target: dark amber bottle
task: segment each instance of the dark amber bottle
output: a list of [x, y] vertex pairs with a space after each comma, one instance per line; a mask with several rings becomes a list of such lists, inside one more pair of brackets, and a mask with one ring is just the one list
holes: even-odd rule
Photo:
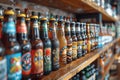
[[55, 24], [56, 20], [55, 18], [50, 18], [49, 23], [49, 28], [48, 33], [50, 41], [51, 39], [52, 48], [51, 46], [52, 53], [51, 51], [52, 57], [52, 70], [56, 70], [59, 69], [60, 66], [59, 61], [60, 50], [59, 49], [59, 43], [56, 32], [56, 22]]
[[32, 60], [32, 64], [31, 75], [33, 80], [35, 80], [39, 78], [41, 78], [42, 74], [43, 76], [43, 70], [44, 72], [43, 68], [44, 70], [43, 60], [44, 62], [43, 57], [43, 43], [41, 39], [40, 40], [39, 30], [38, 21], [38, 17], [35, 12], [32, 12], [31, 20], [30, 29], [31, 33], [30, 31], [31, 35], [30, 38], [31, 36], [31, 38], [32, 52], [31, 50]]
[[31, 71], [31, 45], [28, 39], [27, 30], [27, 28], [25, 22], [25, 14], [21, 13], [22, 14], [18, 14], [17, 17], [17, 22], [16, 26], [17, 30], [16, 28], [17, 32], [17, 39], [20, 44], [21, 48], [22, 56], [21, 62], [22, 60], [22, 80], [29, 80], [32, 78], [30, 77]]

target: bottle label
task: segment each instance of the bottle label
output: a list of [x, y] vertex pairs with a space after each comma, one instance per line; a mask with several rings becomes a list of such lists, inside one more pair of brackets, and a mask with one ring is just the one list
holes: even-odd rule
[[51, 62], [53, 62], [53, 66], [56, 67], [59, 65], [59, 48], [55, 48], [52, 52], [52, 57], [53, 61]]
[[50, 71], [51, 71], [52, 68], [51, 63], [51, 48], [45, 48], [44, 51], [44, 70], [45, 72]]
[[77, 32], [80, 32], [80, 27], [75, 27], [75, 31]]
[[41, 27], [42, 31], [47, 31], [47, 23], [45, 22], [43, 23], [41, 23]]
[[6, 58], [4, 58], [4, 59], [0, 61], [0, 80], [7, 80], [7, 67]]
[[91, 50], [91, 41], [89, 40], [87, 40], [87, 49], [89, 53]]
[[21, 61], [21, 53], [20, 52], [18, 53], [11, 54], [6, 56], [7, 62], [7, 68], [8, 80], [21, 80], [22, 76], [22, 72]]
[[68, 47], [64, 46], [65, 47], [61, 48], [60, 53], [60, 60], [61, 64], [66, 64], [67, 62], [67, 58], [66, 53], [67, 55], [67, 49], [66, 48]]
[[72, 45], [72, 55], [73, 59], [76, 59], [77, 57], [77, 42], [73, 42]]
[[70, 47], [69, 45], [67, 48], [67, 62], [73, 61], [72, 60], [72, 43]]
[[34, 74], [41, 73], [42, 76], [43, 74], [43, 50], [41, 49], [37, 49], [39, 50], [33, 50], [31, 51], [32, 61], [32, 68], [31, 73]]
[[12, 22], [7, 22], [3, 24], [3, 32], [9, 34], [15, 34], [16, 32], [16, 30], [15, 23], [11, 21]]
[[78, 49], [77, 50], [78, 57], [82, 56], [82, 47], [83, 41], [78, 41], [77, 44]]
[[27, 28], [25, 23], [21, 23], [20, 26], [17, 26], [17, 33], [27, 33]]
[[22, 56], [22, 74], [25, 75], [29, 75], [31, 71], [31, 56], [30, 52], [26, 52], [28, 53], [24, 53]]

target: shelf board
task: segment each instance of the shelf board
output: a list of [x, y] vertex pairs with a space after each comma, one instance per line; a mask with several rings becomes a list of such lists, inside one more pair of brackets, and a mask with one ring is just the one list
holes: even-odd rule
[[[100, 12], [102, 14], [102, 19], [103, 19], [103, 21], [112, 21], [114, 22], [118, 20], [111, 16], [101, 7], [97, 5], [96, 3], [93, 2], [91, 2], [87, 0], [81, 0], [82, 3], [83, 3], [83, 5], [86, 5], [86, 8], [88, 8], [88, 10], [89, 10], [89, 7], [91, 7], [92, 9], [91, 12]], [[87, 12], [87, 11], [86, 11]], [[89, 11], [88, 12], [89, 12]]]
[[110, 61], [108, 65], [104, 68], [105, 71], [103, 72], [105, 72], [102, 76], [101, 80], [104, 80], [105, 77], [109, 71], [111, 66], [113, 63], [115, 59], [115, 56], [116, 58], [118, 54], [116, 54], [112, 57], [111, 57], [109, 61]]
[[88, 0], [58, 0], [60, 1], [56, 0], [43, 0], [45, 1], [39, 0], [25, 0], [23, 1], [28, 1], [34, 3], [45, 6], [50, 7], [56, 8], [66, 11], [73, 13], [91, 13], [96, 12], [94, 13], [98, 12], [102, 14], [102, 18], [104, 22], [105, 21], [113, 22], [117, 21], [115, 18], [109, 15], [108, 14], [103, 8], [99, 6], [95, 3]]
[[104, 46], [106, 47], [102, 47], [104, 48], [94, 50], [94, 51], [87, 54], [85, 56], [78, 59], [68, 64], [67, 64], [59, 69], [59, 70], [51, 72], [49, 75], [45, 76], [43, 76], [42, 80], [53, 80], [54, 77], [54, 80], [67, 80], [74, 76], [75, 75], [83, 69], [93, 62], [98, 58], [100, 57], [100, 55], [112, 46], [117, 42], [120, 40], [120, 38], [115, 39], [113, 42], [112, 42], [106, 45]]

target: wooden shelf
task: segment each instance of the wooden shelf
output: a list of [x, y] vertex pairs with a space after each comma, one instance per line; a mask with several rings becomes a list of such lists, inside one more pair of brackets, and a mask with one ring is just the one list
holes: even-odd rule
[[103, 8], [99, 6], [95, 3], [88, 0], [74, 0], [76, 1], [72, 0], [58, 0], [60, 1], [56, 0], [43, 0], [45, 1], [39, 0], [24, 0], [27, 1], [41, 5], [51, 7], [60, 9], [66, 11], [73, 13], [95, 13], [93, 12], [97, 13], [98, 12], [102, 14], [102, 18], [104, 22], [105, 21], [113, 22], [117, 21], [115, 18], [109, 15], [108, 14]]
[[[91, 2], [87, 0], [81, 0], [82, 3], [83, 3], [83, 5], [86, 5], [86, 8], [88, 8], [88, 10], [89, 10], [89, 7], [93, 8], [92, 9], [91, 12], [100, 12], [102, 14], [103, 21], [112, 21], [114, 22], [118, 20], [111, 16], [103, 8], [97, 5], [96, 3], [93, 2]], [[87, 10], [86, 11], [87, 12]], [[89, 12], [89, 11], [88, 12]]]
[[115, 57], [117, 57], [118, 54], [116, 54], [112, 57], [111, 58], [109, 61], [110, 61], [108, 65], [104, 68], [105, 71], [103, 72], [105, 72], [102, 76], [100, 80], [104, 80], [105, 77], [109, 71], [112, 64], [113, 64]]
[[59, 70], [51, 72], [49, 75], [45, 76], [43, 76], [42, 80], [53, 80], [54, 77], [54, 80], [67, 80], [74, 76], [75, 74], [79, 72], [93, 62], [98, 58], [100, 57], [100, 55], [112, 46], [117, 42], [120, 40], [120, 38], [115, 39], [113, 42], [112, 42], [106, 45], [104, 45], [106, 46], [101, 49], [97, 49], [94, 51], [85, 55], [85, 56], [70, 63], [60, 68]]

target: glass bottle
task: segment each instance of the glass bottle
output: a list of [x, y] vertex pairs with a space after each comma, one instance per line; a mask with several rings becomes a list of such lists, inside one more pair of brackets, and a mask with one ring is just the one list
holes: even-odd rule
[[75, 29], [75, 22], [71, 22], [70, 25], [71, 32], [72, 40], [72, 58], [73, 60], [77, 59], [77, 39]]
[[67, 21], [65, 23], [65, 37], [67, 41], [67, 63], [73, 62], [72, 61], [72, 41], [70, 27], [70, 22], [68, 18]]
[[86, 23], [80, 23], [81, 34], [82, 36], [83, 44], [82, 49], [82, 53], [83, 57], [87, 52], [87, 49], [86, 38], [84, 25], [86, 25]]
[[31, 41], [30, 39], [32, 47], [31, 53], [32, 57], [32, 66], [31, 71], [32, 79], [35, 80], [39, 78], [41, 78], [42, 74], [43, 75], [44, 68], [43, 61], [44, 63], [43, 54], [43, 43], [41, 39], [40, 39], [38, 21], [38, 17], [35, 12], [32, 12], [31, 21], [30, 25]]
[[82, 57], [82, 43], [83, 43], [81, 34], [80, 33], [80, 22], [76, 22], [75, 27], [76, 34], [77, 38], [77, 49], [78, 47], [77, 51], [77, 55], [78, 59], [80, 57]]
[[7, 64], [5, 56], [5, 49], [1, 41], [1, 38], [0, 40], [0, 80], [7, 80]]
[[26, 7], [25, 12], [25, 16], [26, 14], [25, 20], [27, 28], [28, 39], [30, 39], [30, 13], [28, 9]]
[[17, 15], [17, 22], [16, 27], [17, 27], [16, 31], [17, 29], [17, 39], [21, 47], [22, 57], [21, 62], [22, 60], [22, 80], [29, 80], [32, 78], [30, 77], [31, 71], [31, 45], [28, 39], [27, 30], [27, 28], [25, 22], [25, 14], [21, 13]]
[[59, 69], [60, 65], [59, 64], [59, 52], [60, 54], [59, 46], [59, 42], [57, 37], [56, 30], [55, 18], [53, 18], [51, 17], [49, 21], [49, 28], [48, 33], [50, 41], [51, 39], [52, 48], [51, 46], [52, 53], [51, 51], [52, 57], [52, 70], [56, 70]]
[[91, 52], [91, 41], [90, 28], [90, 24], [88, 22], [86, 25], [87, 38], [87, 51], [88, 53]]
[[60, 65], [61, 67], [65, 65], [67, 62], [67, 42], [65, 36], [64, 30], [64, 26], [63, 17], [61, 15], [60, 18], [58, 21], [57, 31], [57, 35], [60, 45]]
[[22, 53], [21, 55], [20, 46], [18, 42], [17, 43], [16, 34], [16, 29], [13, 17], [14, 16], [14, 12], [13, 12], [12, 8], [9, 7], [8, 9], [4, 11], [4, 20], [2, 32], [2, 41], [4, 44], [6, 51], [5, 49], [5, 53], [7, 61], [7, 74], [8, 80], [21, 80], [22, 76], [22, 72], [21, 59]]
[[46, 75], [50, 73], [52, 69], [51, 55], [51, 45], [52, 47], [51, 42], [48, 36], [48, 29], [47, 22], [47, 18], [41, 18], [41, 20], [40, 24], [41, 24], [40, 28], [40, 32], [41, 34], [40, 35], [43, 42], [44, 49], [43, 53], [44, 63], [44, 74]]

